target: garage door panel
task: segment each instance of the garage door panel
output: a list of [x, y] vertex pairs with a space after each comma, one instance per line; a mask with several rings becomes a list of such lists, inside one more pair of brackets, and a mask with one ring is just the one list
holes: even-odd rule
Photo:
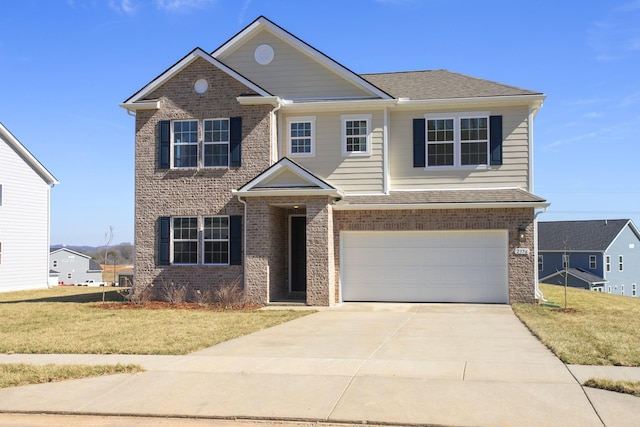
[[485, 231], [341, 232], [341, 274], [343, 301], [399, 301], [434, 302], [508, 302], [508, 271], [507, 232], [503, 230]]

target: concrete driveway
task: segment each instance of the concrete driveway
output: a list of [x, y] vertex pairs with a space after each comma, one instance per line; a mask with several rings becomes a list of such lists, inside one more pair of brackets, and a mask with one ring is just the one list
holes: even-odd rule
[[[531, 426], [603, 426], [601, 421], [578, 383], [563, 363], [550, 353], [517, 319], [508, 305], [405, 304], [345, 304], [185, 356], [135, 357], [148, 371], [140, 374], [114, 376], [0, 390], [0, 411], [47, 411], [68, 413], [205, 417], [227, 417], [294, 420], [319, 420], [332, 422], [409, 424]], [[128, 361], [127, 356], [113, 356], [111, 360]], [[88, 356], [97, 361], [101, 356]]]

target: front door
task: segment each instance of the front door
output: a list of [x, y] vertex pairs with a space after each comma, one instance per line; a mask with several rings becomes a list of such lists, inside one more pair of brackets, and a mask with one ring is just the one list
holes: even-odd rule
[[290, 292], [306, 292], [306, 216], [290, 216]]

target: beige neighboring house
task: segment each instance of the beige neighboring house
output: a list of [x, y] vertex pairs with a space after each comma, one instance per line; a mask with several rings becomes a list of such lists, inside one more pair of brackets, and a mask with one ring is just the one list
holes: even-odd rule
[[194, 49], [120, 105], [135, 115], [135, 283], [139, 286], [168, 283], [186, 285], [194, 292], [238, 281], [252, 301], [265, 304], [293, 300], [323, 307], [349, 301], [465, 302], [494, 303], [534, 302], [537, 293], [536, 215], [549, 204], [533, 192], [533, 121], [545, 98], [545, 94], [443, 70], [357, 74], [262, 16], [212, 52]]
[[0, 291], [10, 291], [45, 288], [49, 285], [50, 204], [50, 188], [58, 183], [54, 176], [36, 159], [4, 125], [0, 123]]

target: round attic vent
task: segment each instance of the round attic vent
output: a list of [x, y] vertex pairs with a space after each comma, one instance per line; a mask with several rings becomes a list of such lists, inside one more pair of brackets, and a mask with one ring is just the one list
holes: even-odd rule
[[266, 44], [262, 44], [255, 49], [254, 56], [256, 62], [262, 65], [267, 65], [273, 60], [274, 56], [274, 49], [270, 45]]
[[206, 92], [208, 88], [208, 83], [206, 79], [200, 79], [195, 82], [194, 87], [195, 92], [199, 94], [202, 94]]

